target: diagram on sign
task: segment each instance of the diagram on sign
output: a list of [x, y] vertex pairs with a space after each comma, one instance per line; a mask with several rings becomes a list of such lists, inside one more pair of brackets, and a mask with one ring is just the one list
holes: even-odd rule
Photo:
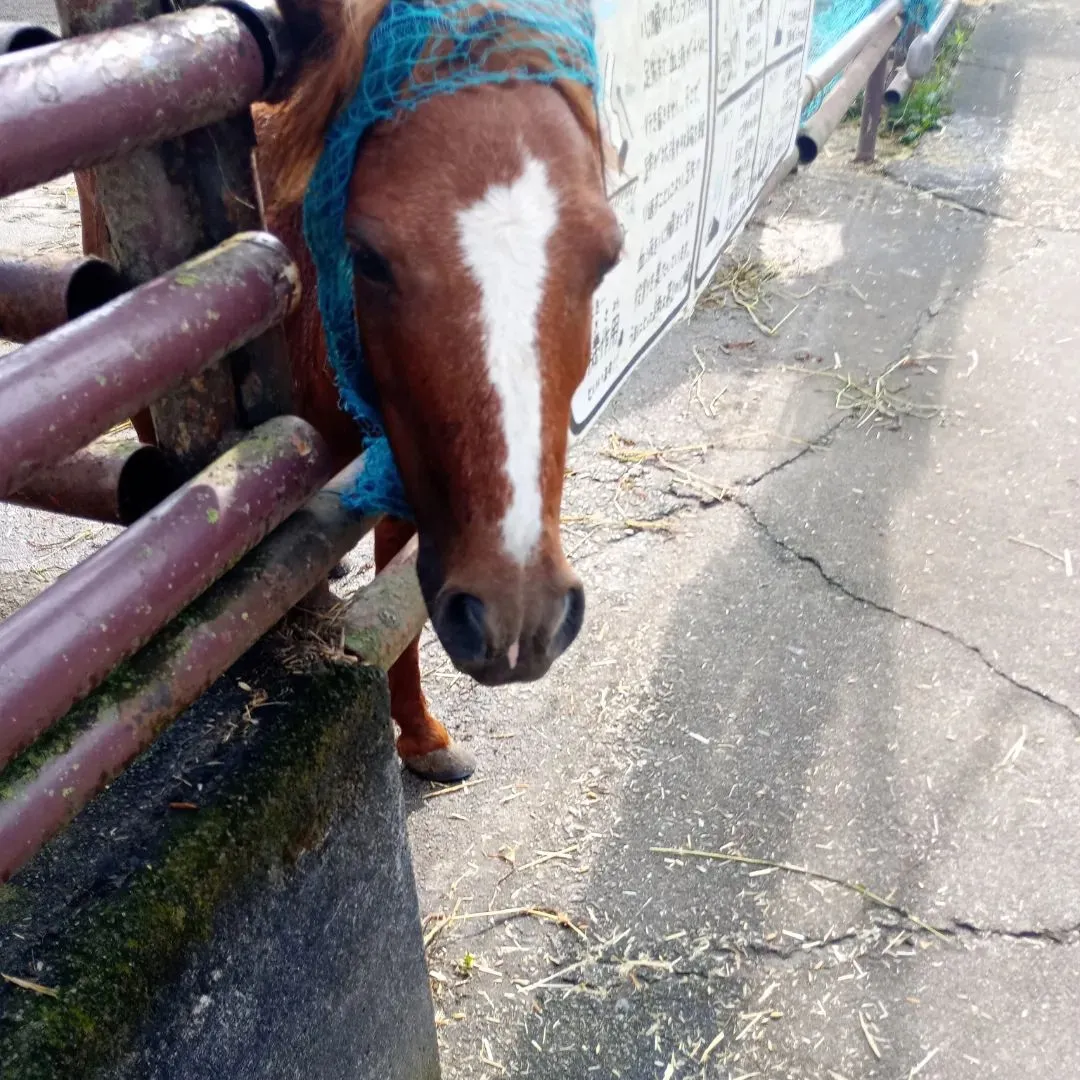
[[604, 58], [601, 108], [605, 139], [613, 152], [607, 159], [608, 172], [607, 183], [609, 199], [616, 202], [637, 179], [626, 172], [626, 164], [630, 151], [633, 134], [622, 86], [617, 77], [617, 59], [614, 51], [609, 51]]

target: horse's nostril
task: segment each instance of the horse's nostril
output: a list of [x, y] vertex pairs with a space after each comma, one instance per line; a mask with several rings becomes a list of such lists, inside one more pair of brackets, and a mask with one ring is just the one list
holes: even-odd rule
[[555, 656], [559, 655], [571, 645], [578, 635], [583, 623], [585, 607], [585, 597], [583, 587], [575, 586], [567, 592], [564, 603], [564, 614], [562, 622], [555, 634], [552, 643], [552, 651]]
[[435, 627], [442, 644], [452, 659], [458, 662], [475, 663], [485, 658], [487, 651], [487, 637], [485, 607], [482, 601], [469, 593], [453, 592], [443, 599]]

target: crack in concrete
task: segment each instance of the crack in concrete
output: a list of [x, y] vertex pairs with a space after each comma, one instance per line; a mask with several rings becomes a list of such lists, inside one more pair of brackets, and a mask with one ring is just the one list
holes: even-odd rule
[[958, 645], [973, 655], [991, 672], [1015, 688], [1033, 696], [1065, 713], [1080, 729], [1080, 713], [1065, 702], [1059, 701], [1049, 693], [1012, 675], [999, 666], [979, 645], [969, 642], [957, 633], [918, 616], [900, 611], [857, 592], [830, 574], [816, 556], [802, 552], [775, 534], [766, 522], [761, 519], [751, 504], [733, 492], [729, 500], [746, 512], [760, 533], [776, 546], [801, 562], [814, 568], [827, 584], [852, 600], [880, 612], [914, 624], [937, 634]]
[[997, 210], [967, 201], [962, 192], [954, 191], [950, 192], [937, 186], [924, 185], [912, 180], [896, 176], [887, 170], [879, 174], [879, 178], [897, 188], [926, 195], [945, 206], [958, 211], [975, 215], [1002, 225], [1027, 230], [1038, 233], [1048, 233], [1054, 235], [1074, 235], [1080, 232], [1080, 228], [1060, 225], [1050, 225], [1013, 216]]
[[1051, 944], [1065, 945], [1080, 944], [1080, 924], [1058, 928], [1039, 928], [1015, 930], [997, 927], [982, 927], [970, 921], [953, 919], [953, 926], [958, 934], [966, 934], [982, 939], [1001, 939], [1013, 941], [1036, 941]]
[[739, 486], [744, 489], [752, 488], [767, 478], [780, 472], [806, 455], [825, 446], [840, 427], [850, 418], [845, 414], [829, 425], [823, 433], [809, 442], [796, 453], [770, 467], [758, 475], [744, 482]]

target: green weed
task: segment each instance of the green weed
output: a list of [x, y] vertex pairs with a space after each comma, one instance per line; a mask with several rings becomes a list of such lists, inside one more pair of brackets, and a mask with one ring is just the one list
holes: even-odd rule
[[951, 112], [950, 101], [951, 79], [956, 65], [971, 36], [971, 26], [957, 24], [945, 37], [931, 72], [926, 78], [915, 83], [908, 95], [898, 104], [891, 107], [882, 120], [881, 133], [905, 145], [913, 145], [928, 132], [939, 130], [943, 119]]

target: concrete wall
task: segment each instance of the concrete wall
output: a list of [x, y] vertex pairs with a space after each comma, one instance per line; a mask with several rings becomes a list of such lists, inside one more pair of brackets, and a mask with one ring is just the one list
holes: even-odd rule
[[59, 838], [0, 892], [0, 970], [59, 991], [53, 998], [0, 982], [0, 1076], [5, 1080], [105, 1077], [117, 1080], [276, 1080], [301, 1076], [332, 1080], [438, 1080], [435, 1032], [384, 679], [370, 670], [337, 666], [312, 677], [281, 677], [279, 656], [263, 648], [231, 672]]

